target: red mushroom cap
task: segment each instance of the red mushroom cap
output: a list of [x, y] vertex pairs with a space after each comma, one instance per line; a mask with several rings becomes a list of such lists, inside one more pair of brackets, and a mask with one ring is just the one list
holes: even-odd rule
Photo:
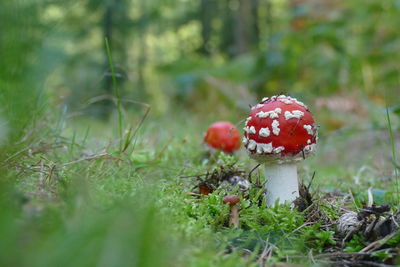
[[206, 134], [204, 138], [204, 142], [211, 147], [215, 149], [224, 151], [225, 152], [230, 153], [240, 148], [240, 135], [236, 127], [232, 123], [224, 121], [219, 121], [221, 122], [216, 122], [211, 125], [207, 130]]
[[230, 204], [232, 206], [236, 204], [240, 201], [240, 198], [238, 196], [234, 195], [228, 195], [223, 198], [223, 202], [226, 204]]
[[283, 95], [265, 98], [260, 103], [253, 107], [249, 117], [247, 118], [244, 133], [243, 143], [249, 152], [250, 156], [261, 162], [276, 161], [279, 163], [298, 161], [303, 159], [315, 150], [317, 138], [317, 128], [314, 124], [312, 115], [306, 106], [301, 102], [294, 98]]

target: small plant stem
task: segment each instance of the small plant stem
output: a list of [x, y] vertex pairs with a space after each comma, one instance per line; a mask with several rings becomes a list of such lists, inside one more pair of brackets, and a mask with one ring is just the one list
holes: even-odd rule
[[238, 214], [239, 209], [238, 205], [234, 204], [236, 205], [231, 206], [231, 211], [229, 221], [229, 225], [233, 225], [235, 229], [239, 227], [239, 212]]
[[121, 107], [121, 103], [119, 90], [117, 86], [115, 71], [113, 64], [113, 61], [111, 52], [108, 39], [106, 38], [105, 37], [105, 42], [107, 53], [109, 64], [110, 69], [112, 74], [113, 88], [114, 93], [115, 95], [118, 114], [118, 124], [119, 144], [119, 151], [122, 152], [123, 148], [123, 121]]
[[70, 146], [70, 152], [71, 156], [73, 154], [73, 150], [75, 145], [76, 139], [75, 141], [76, 137], [76, 132], [74, 129], [73, 134]]
[[90, 126], [88, 126], [85, 132], [84, 138], [83, 138], [82, 142], [82, 146], [83, 148], [86, 144], [86, 142], [88, 138], [90, 130]]
[[391, 145], [392, 155], [394, 168], [395, 176], [396, 187], [397, 201], [399, 204], [400, 200], [399, 189], [398, 172], [396, 164], [397, 164], [397, 160], [395, 148], [395, 144], [393, 134], [390, 116], [388, 108], [386, 108], [386, 113], [388, 125], [389, 134]]

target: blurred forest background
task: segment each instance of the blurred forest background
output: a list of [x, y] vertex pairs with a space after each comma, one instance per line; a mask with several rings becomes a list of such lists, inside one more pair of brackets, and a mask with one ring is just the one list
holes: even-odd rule
[[[105, 39], [109, 41], [121, 97], [150, 104], [153, 115], [164, 114], [177, 105], [194, 110], [219, 110], [223, 105], [231, 109], [246, 108], [262, 96], [286, 92], [305, 100], [336, 94], [356, 98], [363, 96], [382, 106], [396, 107], [395, 97], [399, 96], [400, 0], [352, 0], [192, 0], [83, 0], [79, 1], [18, 0], [14, 1], [2, 1], [0, 12], [1, 23], [0, 50], [2, 67], [0, 71], [2, 113], [10, 120], [10, 125], [22, 125], [32, 120], [32, 112], [49, 100], [51, 104], [67, 104], [68, 111], [85, 113], [100, 118], [107, 118], [115, 107], [109, 97], [113, 94], [112, 77], [108, 62]], [[20, 114], [6, 114], [12, 112]]]

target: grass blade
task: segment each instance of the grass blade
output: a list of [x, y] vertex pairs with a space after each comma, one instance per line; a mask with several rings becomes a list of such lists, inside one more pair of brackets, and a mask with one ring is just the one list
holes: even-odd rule
[[123, 143], [123, 121], [121, 108], [121, 104], [119, 90], [117, 86], [115, 71], [113, 64], [112, 56], [110, 48], [108, 39], [106, 38], [105, 37], [105, 42], [107, 53], [109, 64], [110, 69], [112, 74], [113, 87], [114, 95], [115, 93], [116, 102], [118, 113], [118, 125], [119, 145], [119, 152], [122, 152], [123, 146], [122, 141]]
[[393, 134], [391, 121], [389, 111], [387, 107], [386, 109], [386, 114], [388, 125], [389, 134], [391, 145], [392, 154], [394, 169], [395, 174], [396, 188], [397, 199], [398, 203], [400, 199], [399, 190], [399, 179], [398, 172], [396, 164], [397, 164], [397, 160], [395, 148], [395, 144]]

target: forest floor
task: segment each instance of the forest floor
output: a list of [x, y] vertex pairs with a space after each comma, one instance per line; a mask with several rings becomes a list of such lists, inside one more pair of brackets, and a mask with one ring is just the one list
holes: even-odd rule
[[[119, 151], [120, 141], [112, 135], [115, 130], [107, 124], [90, 121], [61, 121], [47, 133], [20, 152], [18, 161], [8, 161], [18, 179], [13, 193], [16, 208], [6, 210], [2, 216], [0, 231], [2, 238], [9, 245], [1, 246], [3, 266], [263, 266], [274, 263], [290, 266], [294, 265], [381, 266], [399, 263], [400, 234], [398, 228], [398, 200], [389, 133], [384, 113], [378, 113], [375, 120], [354, 118], [350, 123], [338, 129], [322, 131], [317, 154], [299, 165], [299, 175], [304, 185], [303, 195], [306, 199], [302, 206], [294, 209], [287, 205], [265, 208], [262, 167], [250, 159], [243, 150], [231, 156], [220, 153], [209, 154], [202, 143], [202, 136], [208, 124], [200, 119], [178, 115], [169, 120], [147, 118], [124, 152]], [[348, 211], [357, 212], [361, 224], [352, 234], [346, 237], [338, 231], [338, 218]], [[226, 194], [239, 194], [239, 228], [229, 226], [229, 206], [221, 201]], [[237, 186], [219, 186], [234, 173], [252, 182], [250, 188], [242, 193]], [[212, 194], [200, 195], [199, 184], [205, 182], [212, 184]]]

